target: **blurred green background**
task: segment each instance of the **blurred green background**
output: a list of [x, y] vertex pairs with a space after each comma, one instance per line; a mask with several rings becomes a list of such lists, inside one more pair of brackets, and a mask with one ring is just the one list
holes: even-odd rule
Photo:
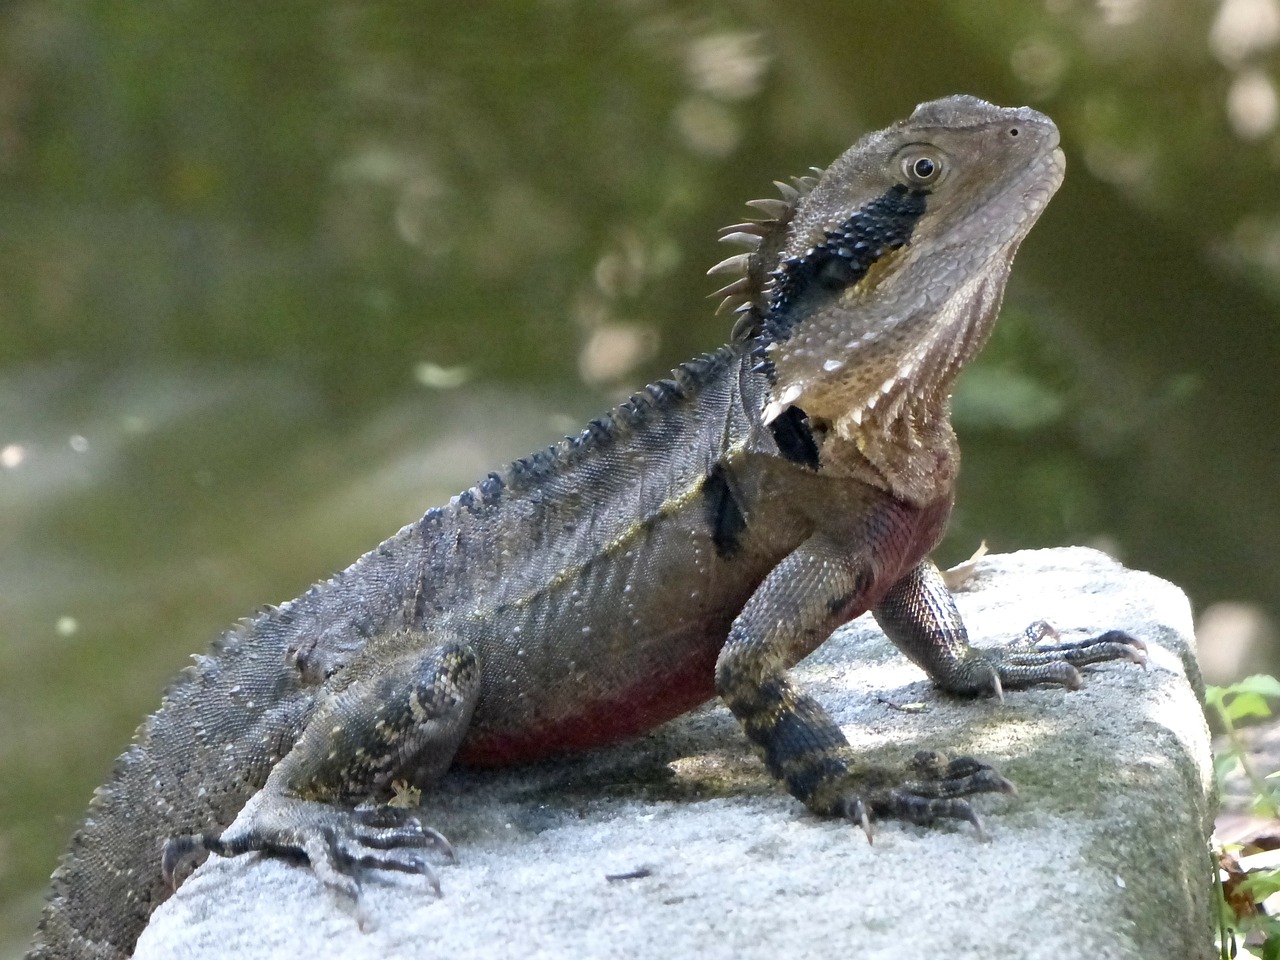
[[0, 954], [16, 951], [34, 923], [41, 888], [94, 787], [187, 657], [255, 604], [288, 599], [497, 465], [567, 433], [625, 392], [725, 338], [728, 321], [713, 316], [704, 269], [725, 255], [714, 233], [778, 178], [826, 163], [863, 132], [906, 115], [916, 102], [957, 91], [1044, 109], [1060, 123], [1069, 160], [1067, 183], [1022, 251], [997, 336], [956, 395], [966, 468], [943, 563], [964, 558], [983, 537], [996, 549], [1089, 542], [1182, 584], [1228, 645], [1253, 643], [1249, 661], [1272, 666], [1268, 624], [1280, 611], [1280, 502], [1274, 493], [1280, 401], [1280, 162], [1277, 0], [829, 1], [412, 3], [8, 0], [0, 9]]

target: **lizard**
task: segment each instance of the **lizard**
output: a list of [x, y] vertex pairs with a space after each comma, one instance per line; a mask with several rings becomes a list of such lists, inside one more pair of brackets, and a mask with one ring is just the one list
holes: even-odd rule
[[59, 866], [29, 957], [126, 958], [152, 912], [200, 857], [260, 851], [306, 862], [324, 884], [355, 897], [367, 871], [423, 873], [440, 890], [426, 854], [453, 849], [397, 799], [429, 788], [452, 766], [502, 766], [597, 747], [635, 736], [719, 696], [785, 789], [816, 814], [846, 819], [870, 833], [872, 820], [965, 821], [986, 835], [970, 797], [1014, 789], [989, 763], [924, 751], [899, 767], [859, 759], [827, 711], [792, 682], [787, 671], [843, 624], [869, 610], [890, 639], [946, 693], [977, 697], [1042, 683], [1076, 689], [1085, 664], [1121, 659], [1144, 663], [1144, 643], [1116, 629], [1076, 642], [1046, 644], [1043, 627], [994, 650], [973, 648], [942, 575], [930, 559], [951, 511], [960, 456], [948, 406], [953, 381], [990, 335], [1016, 251], [1062, 182], [1066, 164], [1054, 122], [1030, 107], [1002, 108], [966, 95], [921, 103], [907, 119], [864, 137], [824, 169], [779, 186], [780, 196], [751, 202], [763, 216], [724, 230], [723, 238], [747, 248], [711, 270], [738, 275], [720, 292], [738, 316], [728, 345], [687, 362], [566, 440], [494, 472], [293, 601], [267, 608], [231, 629], [175, 681], [95, 797]]

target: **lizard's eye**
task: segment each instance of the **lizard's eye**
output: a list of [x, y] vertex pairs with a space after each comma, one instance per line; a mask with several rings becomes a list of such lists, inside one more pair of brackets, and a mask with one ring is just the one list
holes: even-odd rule
[[902, 157], [901, 168], [906, 181], [914, 186], [921, 187], [931, 186], [940, 179], [944, 171], [944, 162], [941, 155], [933, 151], [917, 149], [909, 152]]

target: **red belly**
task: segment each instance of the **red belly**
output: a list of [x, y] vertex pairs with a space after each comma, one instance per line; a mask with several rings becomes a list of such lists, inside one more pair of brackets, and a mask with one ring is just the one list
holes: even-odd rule
[[639, 678], [631, 685], [597, 697], [588, 697], [579, 710], [529, 729], [500, 731], [477, 729], [468, 735], [454, 759], [461, 766], [499, 766], [535, 760], [551, 755], [570, 753], [611, 744], [639, 735], [704, 703], [715, 696], [714, 672], [720, 644], [710, 644], [662, 674]]

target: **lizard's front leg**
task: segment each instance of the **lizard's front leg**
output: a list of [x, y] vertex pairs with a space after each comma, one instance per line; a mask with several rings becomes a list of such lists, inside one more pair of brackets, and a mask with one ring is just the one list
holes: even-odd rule
[[1008, 792], [1012, 786], [992, 768], [968, 757], [949, 761], [924, 751], [902, 769], [870, 765], [858, 759], [838, 726], [815, 700], [797, 689], [787, 677], [787, 670], [821, 643], [859, 607], [874, 584], [876, 572], [869, 560], [853, 555], [830, 534], [817, 534], [784, 559], [757, 589], [734, 622], [716, 665], [716, 689], [760, 750], [771, 773], [784, 782], [791, 793], [818, 814], [846, 817], [867, 829], [870, 817], [891, 817], [924, 824], [942, 818], [966, 819], [982, 831], [979, 817], [964, 797], [977, 792]]
[[1117, 629], [1076, 643], [1038, 644], [1052, 630], [1043, 620], [1031, 625], [1019, 642], [1007, 647], [981, 650], [969, 646], [967, 632], [941, 573], [931, 561], [923, 561], [894, 585], [872, 612], [887, 636], [942, 689], [959, 694], [1003, 694], [1003, 690], [1047, 683], [1077, 689], [1082, 681], [1077, 667], [1092, 663], [1126, 658], [1145, 665], [1145, 643]]
[[426, 786], [446, 770], [465, 734], [479, 694], [479, 667], [474, 653], [466, 643], [442, 641], [415, 631], [402, 631], [371, 640], [359, 657], [328, 681], [319, 696], [319, 702], [289, 753], [280, 760], [237, 822], [222, 833], [172, 838], [165, 846], [162, 859], [164, 872], [171, 882], [178, 866], [205, 851], [229, 857], [254, 850], [308, 860], [321, 881], [353, 897], [358, 893], [360, 870], [371, 868], [426, 874], [438, 892], [438, 881], [416, 850], [434, 846], [453, 856], [447, 840], [402, 809], [385, 803], [395, 779]]

